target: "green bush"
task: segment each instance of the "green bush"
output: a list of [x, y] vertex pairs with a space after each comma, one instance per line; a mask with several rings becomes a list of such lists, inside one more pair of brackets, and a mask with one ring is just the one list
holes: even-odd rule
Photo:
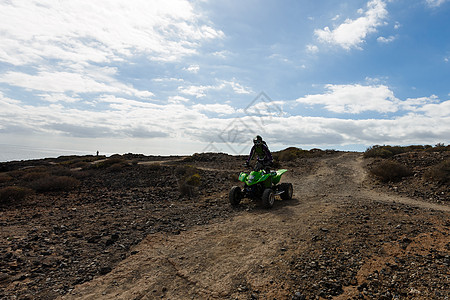
[[444, 161], [433, 167], [425, 173], [425, 176], [431, 179], [443, 184], [449, 184], [450, 182], [450, 159], [448, 159]]
[[50, 175], [45, 177], [38, 179], [34, 181], [29, 184], [31, 188], [38, 192], [62, 191], [69, 191], [79, 186], [81, 182], [72, 177], [66, 176], [58, 176]]
[[34, 192], [30, 189], [25, 187], [17, 186], [10, 186], [0, 189], [0, 204], [4, 204], [21, 201], [22, 200], [33, 193]]
[[404, 165], [395, 161], [389, 160], [383, 160], [373, 166], [369, 171], [383, 182], [390, 182], [400, 181], [403, 177], [407, 177], [412, 175], [412, 171]]

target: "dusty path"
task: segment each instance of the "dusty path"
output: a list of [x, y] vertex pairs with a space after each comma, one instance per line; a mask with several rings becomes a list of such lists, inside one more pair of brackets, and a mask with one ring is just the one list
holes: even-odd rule
[[345, 153], [322, 160], [318, 167], [308, 176], [297, 176], [302, 171], [293, 169], [287, 179], [294, 184], [294, 199], [286, 202], [276, 202], [272, 210], [257, 209], [252, 211], [246, 211], [229, 220], [195, 228], [177, 235], [166, 236], [162, 234], [151, 235], [134, 249], [134, 254], [122, 262], [110, 273], [79, 286], [64, 298], [106, 299], [248, 299], [242, 292], [250, 285], [253, 291], [257, 291], [260, 299], [287, 299], [289, 295], [283, 288], [283, 281], [277, 280], [276, 275], [283, 271], [279, 269], [285, 253], [292, 249], [299, 252], [306, 248], [313, 235], [327, 219], [332, 217], [334, 211], [340, 207], [341, 203], [352, 199], [374, 201], [399, 202], [428, 209], [450, 211], [448, 206], [428, 204], [404, 197], [391, 196], [374, 191], [364, 185], [365, 174], [360, 153]]

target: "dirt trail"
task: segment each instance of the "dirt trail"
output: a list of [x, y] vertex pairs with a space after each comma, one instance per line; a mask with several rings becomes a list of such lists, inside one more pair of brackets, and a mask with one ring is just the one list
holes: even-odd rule
[[241, 299], [248, 286], [257, 291], [262, 298], [267, 299], [273, 298], [284, 299], [290, 296], [283, 289], [283, 282], [276, 278], [285, 253], [291, 249], [298, 252], [306, 248], [313, 235], [328, 218], [332, 217], [333, 211], [339, 208], [341, 202], [351, 199], [376, 201], [399, 202], [428, 209], [450, 211], [448, 206], [424, 203], [409, 198], [382, 194], [365, 186], [364, 181], [366, 174], [362, 166], [362, 156], [358, 153], [345, 153], [322, 160], [317, 168], [309, 176], [297, 176], [302, 171], [294, 168], [286, 179], [294, 183], [294, 199], [285, 202], [277, 201], [272, 210], [257, 209], [243, 212], [232, 219], [204, 226], [200, 226], [177, 235], [166, 236], [162, 234], [150, 235], [133, 250], [134, 254], [126, 259], [108, 274], [76, 287], [73, 291], [63, 298], [92, 299]]

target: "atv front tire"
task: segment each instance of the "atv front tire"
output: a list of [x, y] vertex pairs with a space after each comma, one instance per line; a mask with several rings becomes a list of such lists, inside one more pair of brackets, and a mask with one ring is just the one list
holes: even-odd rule
[[275, 195], [272, 189], [268, 188], [269, 189], [265, 189], [262, 196], [262, 204], [264, 208], [272, 208], [274, 204], [275, 199]]
[[229, 194], [229, 198], [230, 204], [233, 206], [238, 206], [242, 198], [242, 195], [240, 187], [236, 186], [233, 186], [230, 191]]
[[280, 184], [280, 190], [284, 192], [280, 194], [281, 199], [284, 200], [288, 200], [292, 199], [293, 193], [293, 187], [292, 183], [284, 183]]

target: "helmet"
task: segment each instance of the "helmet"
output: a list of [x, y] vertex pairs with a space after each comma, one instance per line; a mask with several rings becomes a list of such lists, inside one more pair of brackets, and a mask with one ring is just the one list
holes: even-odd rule
[[258, 145], [262, 144], [263, 141], [261, 136], [257, 135], [253, 140], [254, 145]]

